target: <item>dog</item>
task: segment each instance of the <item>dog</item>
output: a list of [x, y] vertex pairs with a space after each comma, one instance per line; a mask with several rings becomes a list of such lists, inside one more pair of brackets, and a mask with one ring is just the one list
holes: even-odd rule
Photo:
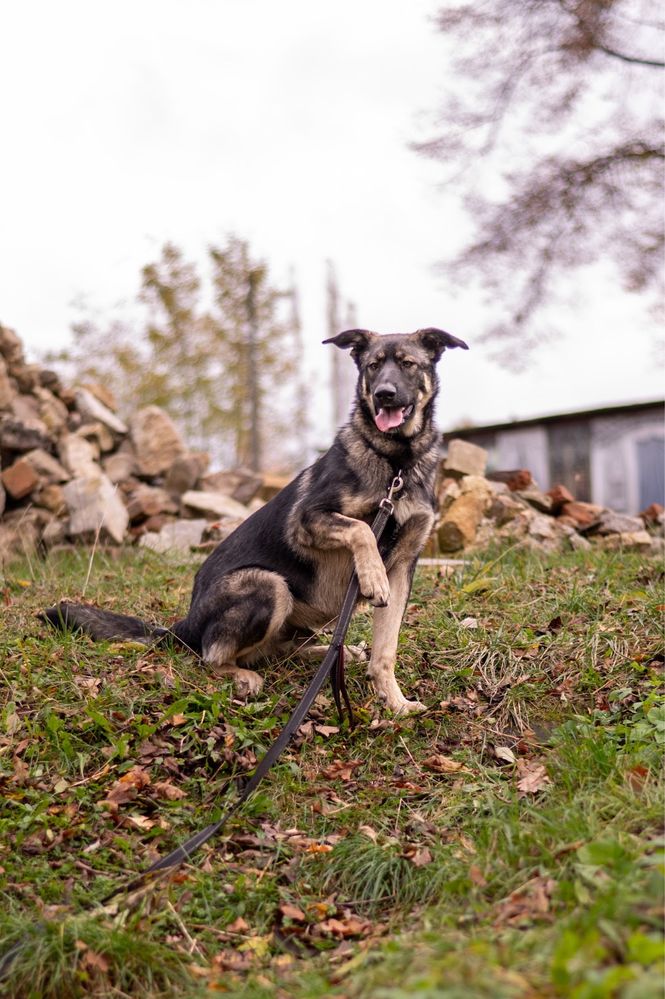
[[[372, 647], [368, 670], [377, 698], [398, 716], [424, 710], [423, 703], [405, 698], [394, 675], [398, 637], [418, 556], [432, 531], [435, 515], [435, 479], [439, 455], [438, 433], [432, 419], [439, 386], [436, 366], [446, 348], [468, 348], [465, 342], [438, 328], [425, 328], [410, 334], [379, 334], [363, 329], [349, 329], [323, 342], [350, 351], [358, 369], [355, 403], [349, 421], [339, 430], [330, 449], [220, 543], [196, 573], [189, 612], [169, 629], [152, 626], [136, 618], [66, 601], [45, 611], [43, 618], [56, 627], [84, 631], [95, 639], [123, 639], [151, 643], [168, 635], [203, 658], [216, 674], [231, 677], [239, 693], [248, 697], [261, 691], [262, 676], [245, 667], [273, 654], [298, 635], [310, 634], [332, 623], [338, 615], [353, 570], [357, 576], [361, 598], [374, 606]], [[404, 481], [392, 514], [378, 544], [369, 524], [398, 472]]]

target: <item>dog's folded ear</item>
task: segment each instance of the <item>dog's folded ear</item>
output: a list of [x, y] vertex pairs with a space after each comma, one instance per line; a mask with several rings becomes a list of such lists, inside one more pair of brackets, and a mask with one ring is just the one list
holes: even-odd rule
[[351, 329], [342, 332], [333, 337], [327, 339], [322, 342], [325, 344], [331, 343], [342, 349], [347, 349], [351, 348], [353, 356], [356, 357], [366, 349], [372, 339], [378, 335], [368, 330], [360, 329]]
[[438, 361], [445, 349], [460, 348], [467, 350], [468, 346], [465, 342], [449, 333], [437, 328], [425, 328], [416, 331], [413, 335], [432, 356], [435, 361]]

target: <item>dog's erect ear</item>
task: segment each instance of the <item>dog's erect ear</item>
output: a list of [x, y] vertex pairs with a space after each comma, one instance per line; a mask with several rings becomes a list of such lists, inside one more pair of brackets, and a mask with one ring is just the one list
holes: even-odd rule
[[469, 349], [467, 344], [460, 339], [438, 328], [424, 328], [416, 331], [413, 335], [432, 356], [434, 361], [438, 361], [445, 349], [458, 348]]
[[360, 329], [351, 329], [342, 332], [333, 337], [327, 339], [322, 342], [325, 344], [331, 343], [342, 349], [351, 349], [352, 356], [357, 359], [368, 346], [370, 342], [377, 335], [368, 330]]

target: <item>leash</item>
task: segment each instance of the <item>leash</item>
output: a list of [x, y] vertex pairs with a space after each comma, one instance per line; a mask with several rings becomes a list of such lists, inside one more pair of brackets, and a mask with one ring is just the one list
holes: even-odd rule
[[[147, 885], [161, 873], [184, 863], [201, 847], [220, 831], [229, 820], [251, 796], [289, 743], [304, 720], [326, 679], [330, 678], [335, 703], [341, 720], [343, 720], [342, 700], [349, 715], [349, 724], [352, 730], [355, 723], [344, 677], [344, 641], [359, 594], [358, 580], [355, 571], [349, 583], [328, 651], [299, 703], [274, 743], [270, 746], [236, 799], [225, 811], [219, 819], [190, 837], [178, 847], [124, 884], [112, 890], [97, 903], [103, 907], [120, 894], [127, 894]], [[394, 509], [393, 498], [404, 488], [402, 474], [400, 470], [392, 481], [387, 494], [381, 501], [370, 529], [378, 542]], [[0, 980], [6, 975], [14, 960], [27, 941], [25, 937], [13, 945], [0, 959]]]
[[[189, 859], [191, 855], [221, 830], [228, 820], [251, 796], [287, 746], [304, 720], [326, 679], [330, 678], [336, 706], [341, 720], [343, 716], [342, 699], [348, 711], [350, 728], [355, 724], [344, 676], [344, 640], [359, 594], [358, 580], [354, 572], [349, 584], [327, 653], [299, 703], [277, 738], [268, 749], [239, 795], [218, 820], [192, 836], [171, 852], [158, 860], [128, 883], [115, 889], [100, 901], [103, 906], [119, 894], [131, 892], [142, 886], [159, 872], [178, 866]], [[382, 499], [371, 527], [377, 542], [394, 510], [393, 497], [403, 489], [403, 480], [399, 471], [391, 483], [387, 496]]]

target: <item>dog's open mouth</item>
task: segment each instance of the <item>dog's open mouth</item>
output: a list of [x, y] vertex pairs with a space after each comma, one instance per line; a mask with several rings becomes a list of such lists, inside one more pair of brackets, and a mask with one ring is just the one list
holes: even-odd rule
[[413, 413], [413, 404], [406, 407], [380, 408], [376, 414], [375, 419], [376, 426], [384, 433], [401, 426]]

